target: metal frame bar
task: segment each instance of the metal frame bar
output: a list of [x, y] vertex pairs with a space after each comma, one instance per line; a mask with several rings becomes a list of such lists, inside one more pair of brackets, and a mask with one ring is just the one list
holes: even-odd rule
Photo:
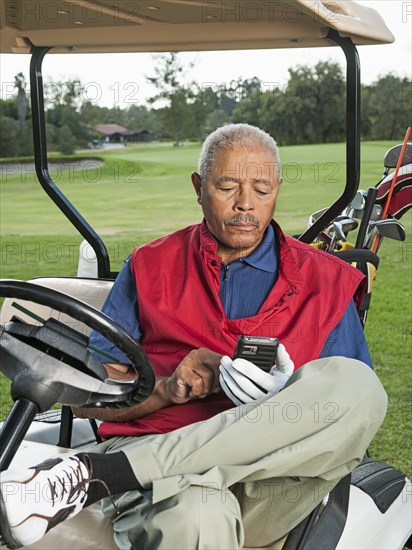
[[102, 240], [52, 180], [48, 167], [47, 146], [44, 103], [42, 64], [45, 55], [51, 49], [47, 47], [34, 47], [32, 54], [30, 68], [31, 103], [32, 109], [34, 152], [34, 159], [37, 176], [42, 187], [66, 217], [89, 243], [95, 252], [97, 258], [99, 278], [110, 278], [110, 259], [106, 248]]
[[343, 38], [335, 31], [330, 29], [328, 33], [327, 38], [337, 43], [342, 49], [345, 55], [347, 63], [346, 78], [346, 184], [342, 194], [315, 223], [304, 232], [298, 239], [304, 242], [311, 243], [324, 228], [338, 215], [348, 206], [358, 190], [360, 177], [360, 133], [361, 95], [360, 62], [358, 53], [356, 47], [350, 38]]
[[[35, 47], [33, 51], [30, 68], [31, 96], [33, 124], [34, 150], [36, 172], [41, 185], [54, 202], [85, 239], [89, 242], [96, 254], [98, 265], [98, 278], [107, 278], [111, 277], [109, 255], [103, 242], [94, 230], [69, 201], [52, 180], [48, 170], [47, 145], [45, 123], [42, 69], [42, 62], [50, 47]], [[357, 50], [350, 38], [342, 38], [336, 31], [330, 29], [326, 38], [333, 41], [341, 47], [345, 55], [347, 63], [346, 78], [346, 184], [342, 194], [316, 222], [299, 237], [302, 242], [311, 243], [323, 229], [348, 205], [355, 195], [359, 186], [360, 172], [360, 98], [361, 94], [360, 73], [360, 63]]]

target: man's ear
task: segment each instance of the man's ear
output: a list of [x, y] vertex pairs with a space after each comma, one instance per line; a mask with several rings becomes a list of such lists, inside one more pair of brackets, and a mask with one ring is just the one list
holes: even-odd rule
[[191, 177], [192, 183], [196, 193], [198, 202], [200, 203], [201, 201], [201, 179], [200, 175], [196, 172], [192, 172]]

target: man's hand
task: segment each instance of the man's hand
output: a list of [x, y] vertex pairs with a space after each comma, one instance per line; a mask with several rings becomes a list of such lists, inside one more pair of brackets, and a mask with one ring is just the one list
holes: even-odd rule
[[294, 364], [283, 345], [279, 344], [277, 353], [275, 366], [271, 369], [270, 373], [265, 372], [254, 364], [244, 359], [239, 358], [234, 360], [227, 356], [222, 357], [220, 368], [220, 383], [222, 388], [228, 397], [237, 405], [248, 403], [266, 396], [276, 394], [282, 389], [294, 370]]
[[[201, 348], [190, 352], [183, 360], [171, 376], [158, 378], [152, 394], [143, 402], [123, 409], [81, 408], [73, 408], [74, 414], [80, 418], [93, 418], [104, 421], [113, 422], [126, 422], [143, 417], [173, 404], [182, 404], [194, 399], [205, 397], [210, 394], [220, 392], [219, 377], [219, 366], [222, 356], [205, 348]], [[128, 365], [105, 363], [104, 366], [108, 373], [109, 378], [117, 380], [127, 380], [131, 378], [128, 369]]]
[[171, 404], [181, 404], [197, 398], [203, 398], [211, 394], [220, 391], [219, 378], [219, 366], [222, 356], [212, 351], [205, 348], [191, 351], [182, 361], [170, 377], [163, 379], [163, 391], [160, 390], [163, 395], [163, 398]]

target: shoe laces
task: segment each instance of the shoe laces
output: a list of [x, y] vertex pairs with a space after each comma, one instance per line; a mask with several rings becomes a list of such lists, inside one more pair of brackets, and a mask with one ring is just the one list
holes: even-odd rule
[[[67, 504], [73, 504], [79, 499], [82, 504], [87, 496], [87, 489], [91, 479], [91, 471], [87, 465], [76, 458], [76, 459], [71, 458], [73, 464], [68, 465], [66, 469], [64, 469], [61, 475], [56, 475], [54, 479], [47, 478], [50, 490], [50, 496], [53, 506], [58, 502], [62, 502], [66, 494], [67, 496]], [[88, 474], [85, 476], [81, 467], [81, 463], [85, 466]], [[78, 462], [74, 465], [77, 460]]]
[[[79, 497], [81, 503], [87, 505], [88, 487], [90, 483], [98, 483], [102, 485], [106, 491], [109, 498], [116, 512], [116, 515], [120, 515], [120, 511], [115, 501], [112, 496], [110, 489], [105, 481], [97, 478], [93, 478], [93, 469], [92, 462], [88, 454], [84, 453], [81, 459], [76, 457], [78, 463], [75, 467], [70, 465], [69, 469], [64, 471], [67, 480], [56, 476], [57, 481], [48, 480], [50, 487], [53, 507], [57, 498], [62, 501], [65, 494], [68, 493], [67, 504], [73, 504]], [[85, 477], [81, 464], [85, 466], [88, 474]]]

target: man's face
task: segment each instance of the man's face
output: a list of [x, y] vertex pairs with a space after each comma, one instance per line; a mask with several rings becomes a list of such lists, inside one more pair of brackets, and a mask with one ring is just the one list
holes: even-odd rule
[[208, 181], [201, 181], [198, 174], [192, 174], [192, 181], [199, 198], [208, 228], [218, 242], [218, 254], [226, 264], [235, 259], [249, 254], [260, 244], [265, 231], [273, 216], [280, 183], [277, 173], [277, 163], [273, 153], [262, 149], [256, 149], [236, 148], [223, 150], [218, 153], [215, 165], [208, 177]]

